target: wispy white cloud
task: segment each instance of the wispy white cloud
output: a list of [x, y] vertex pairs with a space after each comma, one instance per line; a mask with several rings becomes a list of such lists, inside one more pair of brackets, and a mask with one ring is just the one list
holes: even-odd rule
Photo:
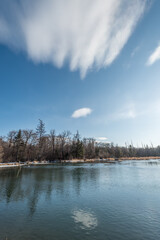
[[160, 43], [159, 45], [153, 52], [148, 59], [147, 64], [147, 65], [151, 65], [155, 63], [156, 61], [160, 60]]
[[109, 143], [108, 138], [104, 137], [96, 137], [95, 139], [97, 143]]
[[133, 103], [129, 104], [128, 104], [119, 110], [112, 114], [111, 115], [109, 118], [111, 119], [109, 120], [119, 120], [128, 119], [132, 119], [136, 118], [138, 113], [137, 112], [135, 108], [135, 104]]
[[108, 119], [111, 121], [114, 121], [134, 119], [142, 117], [159, 119], [160, 117], [160, 99], [154, 99], [154, 100], [147, 102], [133, 102], [123, 106], [120, 110], [116, 111], [109, 116], [108, 115]]
[[92, 113], [92, 109], [88, 108], [82, 108], [80, 109], [79, 109], [73, 112], [72, 117], [72, 118], [76, 118], [85, 117], [90, 114]]
[[135, 47], [131, 53], [131, 57], [133, 58], [139, 50], [140, 48], [140, 46], [137, 46], [136, 49]]
[[19, 48], [27, 52], [29, 58], [36, 62], [41, 62], [46, 63], [50, 62], [59, 67], [62, 67], [65, 62], [69, 62], [71, 72], [72, 71], [79, 69], [83, 78], [87, 71], [93, 67], [101, 68], [110, 65], [117, 57], [128, 40], [145, 9], [147, 0], [84, 0], [25, 0], [14, 1], [3, 0], [0, 3], [0, 42]]
[[105, 137], [99, 137], [95, 139], [102, 141], [106, 141], [108, 139]]

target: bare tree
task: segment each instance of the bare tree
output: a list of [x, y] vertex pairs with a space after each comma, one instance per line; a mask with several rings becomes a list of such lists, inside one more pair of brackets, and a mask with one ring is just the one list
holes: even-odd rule
[[0, 139], [0, 162], [4, 162], [3, 161], [4, 152], [2, 144], [2, 139]]

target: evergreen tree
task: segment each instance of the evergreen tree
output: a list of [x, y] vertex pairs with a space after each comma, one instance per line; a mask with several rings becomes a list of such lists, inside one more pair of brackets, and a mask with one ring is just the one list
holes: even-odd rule
[[23, 153], [24, 155], [24, 142], [22, 138], [22, 133], [20, 129], [15, 137], [15, 141], [16, 155], [16, 161], [22, 161], [24, 157]]
[[78, 131], [77, 132], [74, 136], [73, 142], [72, 149], [73, 154], [72, 154], [74, 158], [76, 158], [80, 159], [84, 157], [84, 152], [83, 143], [80, 139], [80, 135]]
[[116, 146], [115, 153], [115, 157], [117, 158], [121, 158], [122, 156], [122, 151], [120, 147]]
[[39, 124], [37, 125], [36, 132], [38, 139], [39, 146], [38, 147], [38, 160], [41, 160], [43, 155], [44, 141], [45, 140], [44, 137], [46, 131], [45, 130], [45, 126], [44, 122], [40, 119], [39, 120]]
[[40, 119], [39, 120], [39, 124], [37, 125], [36, 132], [39, 139], [40, 141], [41, 139], [44, 135], [46, 131], [45, 130], [45, 126], [44, 122]]

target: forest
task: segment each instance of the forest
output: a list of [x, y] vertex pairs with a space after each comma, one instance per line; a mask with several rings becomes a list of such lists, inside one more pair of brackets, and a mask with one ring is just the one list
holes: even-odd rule
[[59, 160], [86, 159], [100, 159], [117, 158], [148, 157], [156, 157], [160, 156], [160, 146], [155, 147], [146, 145], [142, 145], [141, 147], [134, 147], [133, 144], [123, 146], [119, 146], [112, 143], [108, 143], [98, 142], [93, 138], [81, 138], [81, 137], [78, 131], [74, 134], [69, 131], [64, 131], [60, 134], [56, 135], [55, 130], [50, 130], [50, 134], [46, 134], [45, 125], [43, 121], [39, 120], [38, 124], [35, 130], [26, 130], [10, 131], [7, 136], [0, 137], [0, 162], [18, 162], [35, 161], [39, 161], [46, 160], [51, 162]]

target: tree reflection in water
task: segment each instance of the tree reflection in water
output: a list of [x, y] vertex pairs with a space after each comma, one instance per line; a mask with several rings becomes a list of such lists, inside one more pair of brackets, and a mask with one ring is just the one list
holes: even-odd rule
[[93, 181], [96, 185], [96, 180], [99, 173], [98, 168], [91, 167], [90, 169], [84, 165], [77, 165], [75, 166], [62, 164], [64, 165], [42, 166], [28, 167], [12, 169], [1, 170], [0, 175], [0, 201], [5, 201], [8, 205], [11, 201], [14, 202], [19, 202], [17, 201], [27, 202], [30, 217], [32, 217], [36, 211], [36, 209], [41, 198], [45, 198], [48, 202], [49, 201], [53, 203], [55, 196], [59, 196], [64, 198], [69, 197], [69, 195], [73, 190], [78, 197], [81, 193], [81, 185], [85, 184], [89, 181]]

